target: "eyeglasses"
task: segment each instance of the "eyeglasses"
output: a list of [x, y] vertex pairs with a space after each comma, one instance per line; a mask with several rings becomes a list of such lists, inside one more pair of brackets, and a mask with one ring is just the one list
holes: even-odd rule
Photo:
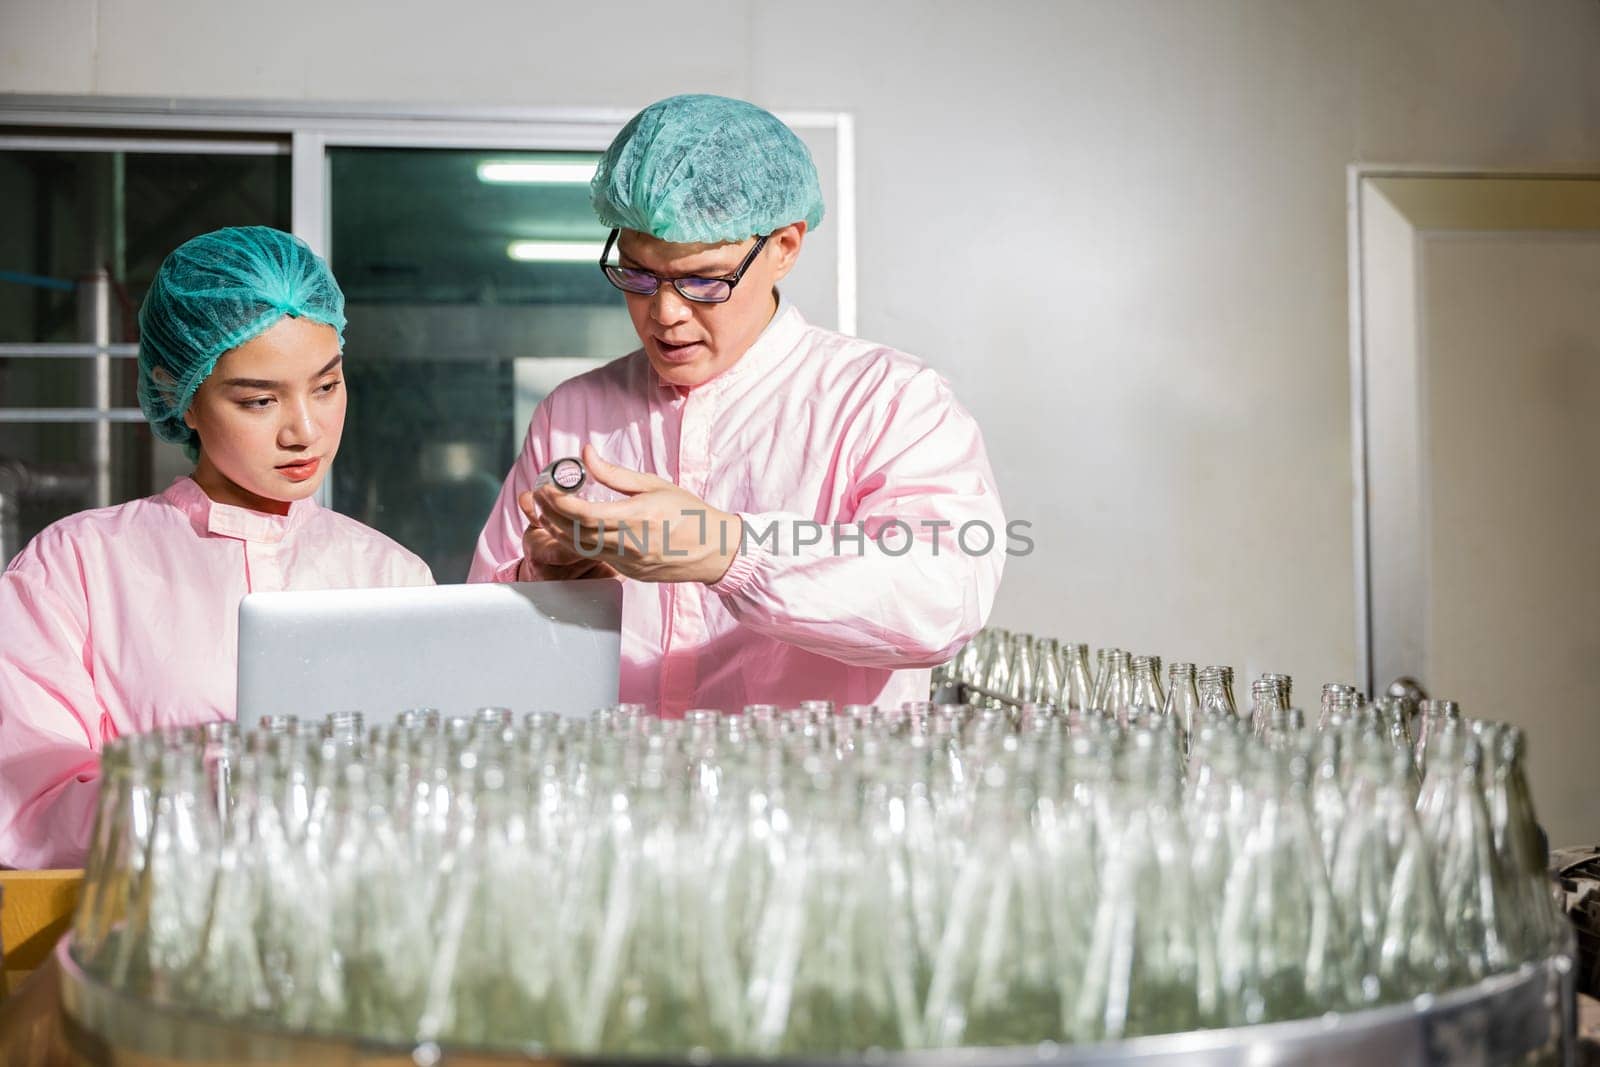
[[600, 260], [600, 266], [608, 281], [620, 291], [637, 295], [654, 295], [662, 282], [669, 282], [680, 295], [690, 301], [700, 303], [719, 303], [727, 301], [744, 274], [772, 235], [762, 235], [732, 274], [718, 277], [686, 276], [667, 278], [650, 271], [607, 263], [610, 253], [620, 233], [619, 229], [612, 229]]

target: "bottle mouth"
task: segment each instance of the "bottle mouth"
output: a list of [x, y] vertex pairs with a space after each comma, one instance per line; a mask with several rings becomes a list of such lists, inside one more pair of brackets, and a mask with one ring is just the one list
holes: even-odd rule
[[553, 484], [563, 491], [569, 493], [577, 491], [587, 480], [587, 471], [578, 458], [568, 457], [556, 461], [550, 468], [550, 478]]

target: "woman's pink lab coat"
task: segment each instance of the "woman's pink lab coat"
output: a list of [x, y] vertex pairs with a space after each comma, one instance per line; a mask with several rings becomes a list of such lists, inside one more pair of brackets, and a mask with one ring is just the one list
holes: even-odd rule
[[212, 502], [192, 479], [180, 478], [161, 495], [67, 517], [41, 532], [0, 574], [0, 867], [79, 867], [84, 857], [97, 797], [99, 752], [106, 742], [124, 734], [235, 718], [238, 607], [243, 594], [260, 591], [433, 584], [424, 562], [377, 531], [306, 499], [281, 517]]
[[[928, 668], [948, 659], [984, 624], [1001, 577], [1008, 533], [979, 428], [938, 374], [907, 354], [810, 326], [786, 303], [744, 357], [714, 380], [688, 391], [661, 383], [641, 351], [561, 384], [537, 407], [525, 443], [478, 542], [469, 580], [516, 581], [526, 520], [516, 501], [548, 463], [591, 444], [612, 463], [662, 476], [720, 509], [739, 514], [746, 526], [745, 549], [717, 584], [625, 582], [621, 698], [675, 714], [694, 706], [736, 710], [748, 703], [792, 704], [808, 698], [889, 706], [928, 698]], [[616, 495], [591, 482], [581, 495], [612, 500]], [[881, 550], [873, 539], [895, 519], [906, 525], [887, 529]]]

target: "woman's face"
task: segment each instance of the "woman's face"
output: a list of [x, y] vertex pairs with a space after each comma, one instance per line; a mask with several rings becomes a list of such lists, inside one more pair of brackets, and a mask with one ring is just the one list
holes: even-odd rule
[[346, 409], [339, 336], [333, 327], [306, 319], [286, 316], [260, 335], [224, 354], [198, 390], [184, 418], [200, 439], [200, 456], [194, 479], [214, 501], [280, 514], [286, 513], [291, 502], [312, 496], [321, 484], [340, 444]]

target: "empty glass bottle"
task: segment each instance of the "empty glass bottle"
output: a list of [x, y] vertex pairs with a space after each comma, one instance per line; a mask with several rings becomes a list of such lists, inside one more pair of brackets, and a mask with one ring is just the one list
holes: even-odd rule
[[1008, 695], [1011, 690], [1011, 671], [1014, 653], [1015, 640], [1010, 631], [996, 628], [993, 632], [993, 638], [989, 661], [979, 685], [988, 694], [987, 701], [994, 704], [997, 698]]
[[1090, 705], [1103, 711], [1106, 703], [1105, 694], [1111, 678], [1110, 662], [1113, 649], [1103, 647], [1097, 650], [1095, 667], [1090, 692]]
[[1150, 709], [1157, 711], [1164, 711], [1167, 700], [1158, 675], [1159, 669], [1159, 658], [1141, 655], [1132, 657], [1130, 661], [1130, 674], [1132, 681], [1131, 708]]
[[1345, 1007], [1358, 997], [1348, 965], [1343, 934], [1307, 804], [1307, 765], [1304, 757], [1259, 751], [1252, 769], [1254, 823], [1235, 858], [1225, 890], [1219, 928], [1219, 978], [1223, 1018], [1231, 1025], [1251, 1024], [1273, 1018], [1290, 1018]]
[[1060, 643], [1054, 637], [1040, 640], [1037, 647], [1038, 659], [1038, 678], [1037, 701], [1065, 707], [1066, 690], [1065, 657]]
[[1071, 643], [1063, 646], [1064, 668], [1064, 688], [1062, 697], [1058, 702], [1068, 714], [1069, 722], [1075, 726], [1081, 722], [1083, 714], [1093, 706], [1093, 685], [1089, 671], [1087, 643]]
[[1264, 674], [1251, 684], [1251, 710], [1250, 719], [1252, 731], [1259, 737], [1266, 733], [1275, 715], [1280, 717], [1279, 727], [1282, 726], [1281, 716], [1287, 709], [1288, 705], [1283, 695], [1283, 688], [1274, 675]]
[[1339, 728], [1353, 714], [1360, 695], [1354, 686], [1333, 682], [1323, 685], [1318, 726], [1318, 731], [1326, 731]]
[[1018, 704], [1037, 701], [1039, 697], [1038, 687], [1039, 675], [1034, 635], [1021, 634], [1014, 636], [1011, 661], [1008, 671], [1007, 689], [995, 691]]
[[1172, 663], [1169, 668], [1169, 679], [1163, 714], [1182, 732], [1187, 753], [1190, 739], [1202, 714], [1200, 699], [1196, 681], [1196, 669], [1193, 663]]
[[1351, 761], [1358, 764], [1331, 873], [1332, 888], [1346, 922], [1346, 935], [1351, 941], [1360, 1003], [1368, 1005], [1398, 1001], [1426, 990], [1455, 965], [1446, 946], [1429, 851], [1415, 819], [1409, 791], [1410, 755], [1378, 744], [1364, 744]]
[[1486, 800], [1497, 855], [1503, 860], [1512, 883], [1513, 915], [1521, 919], [1510, 947], [1516, 962], [1541, 959], [1558, 950], [1567, 936], [1568, 922], [1557, 900], [1549, 871], [1548, 847], [1536, 817], [1525, 775], [1525, 733], [1517, 726], [1503, 725], [1492, 736], [1498, 750], [1490, 780], [1485, 782]]
[[1425, 778], [1430, 754], [1430, 747], [1440, 732], [1445, 729], [1447, 723], [1459, 723], [1461, 715], [1459, 706], [1456, 702], [1447, 700], [1424, 700], [1420, 707], [1414, 759], [1419, 775]]
[[1217, 962], [1210, 929], [1196, 906], [1181, 801], [1181, 774], [1176, 758], [1147, 730], [1131, 735], [1120, 791], [1102, 865], [1100, 889], [1084, 979], [1078, 993], [1072, 1036], [1079, 1040], [1102, 1040], [1187, 1029], [1214, 1022], [1218, 1009]]
[[1202, 708], [1208, 717], [1238, 718], [1238, 712], [1232, 689], [1232, 668], [1225, 666], [1208, 666], [1201, 669], [1198, 675], [1198, 687]]
[[1012, 760], [993, 763], [984, 772], [973, 811], [977, 824], [987, 827], [971, 861], [964, 864], [952, 890], [951, 903], [933, 971], [927, 1004], [927, 1037], [934, 1046], [1018, 1044], [1037, 1039], [1039, 1035], [1061, 1036], [1061, 980], [1070, 974], [1070, 961], [1060, 958], [1051, 927], [1051, 854], [1042, 847], [1028, 818], [1037, 801], [1031, 782], [1017, 771]]
[[1096, 692], [1092, 702], [1097, 709], [1107, 713], [1120, 725], [1124, 727], [1128, 725], [1129, 710], [1133, 701], [1133, 680], [1129, 653], [1120, 649], [1105, 650], [1105, 663], [1101, 678], [1097, 683]]

